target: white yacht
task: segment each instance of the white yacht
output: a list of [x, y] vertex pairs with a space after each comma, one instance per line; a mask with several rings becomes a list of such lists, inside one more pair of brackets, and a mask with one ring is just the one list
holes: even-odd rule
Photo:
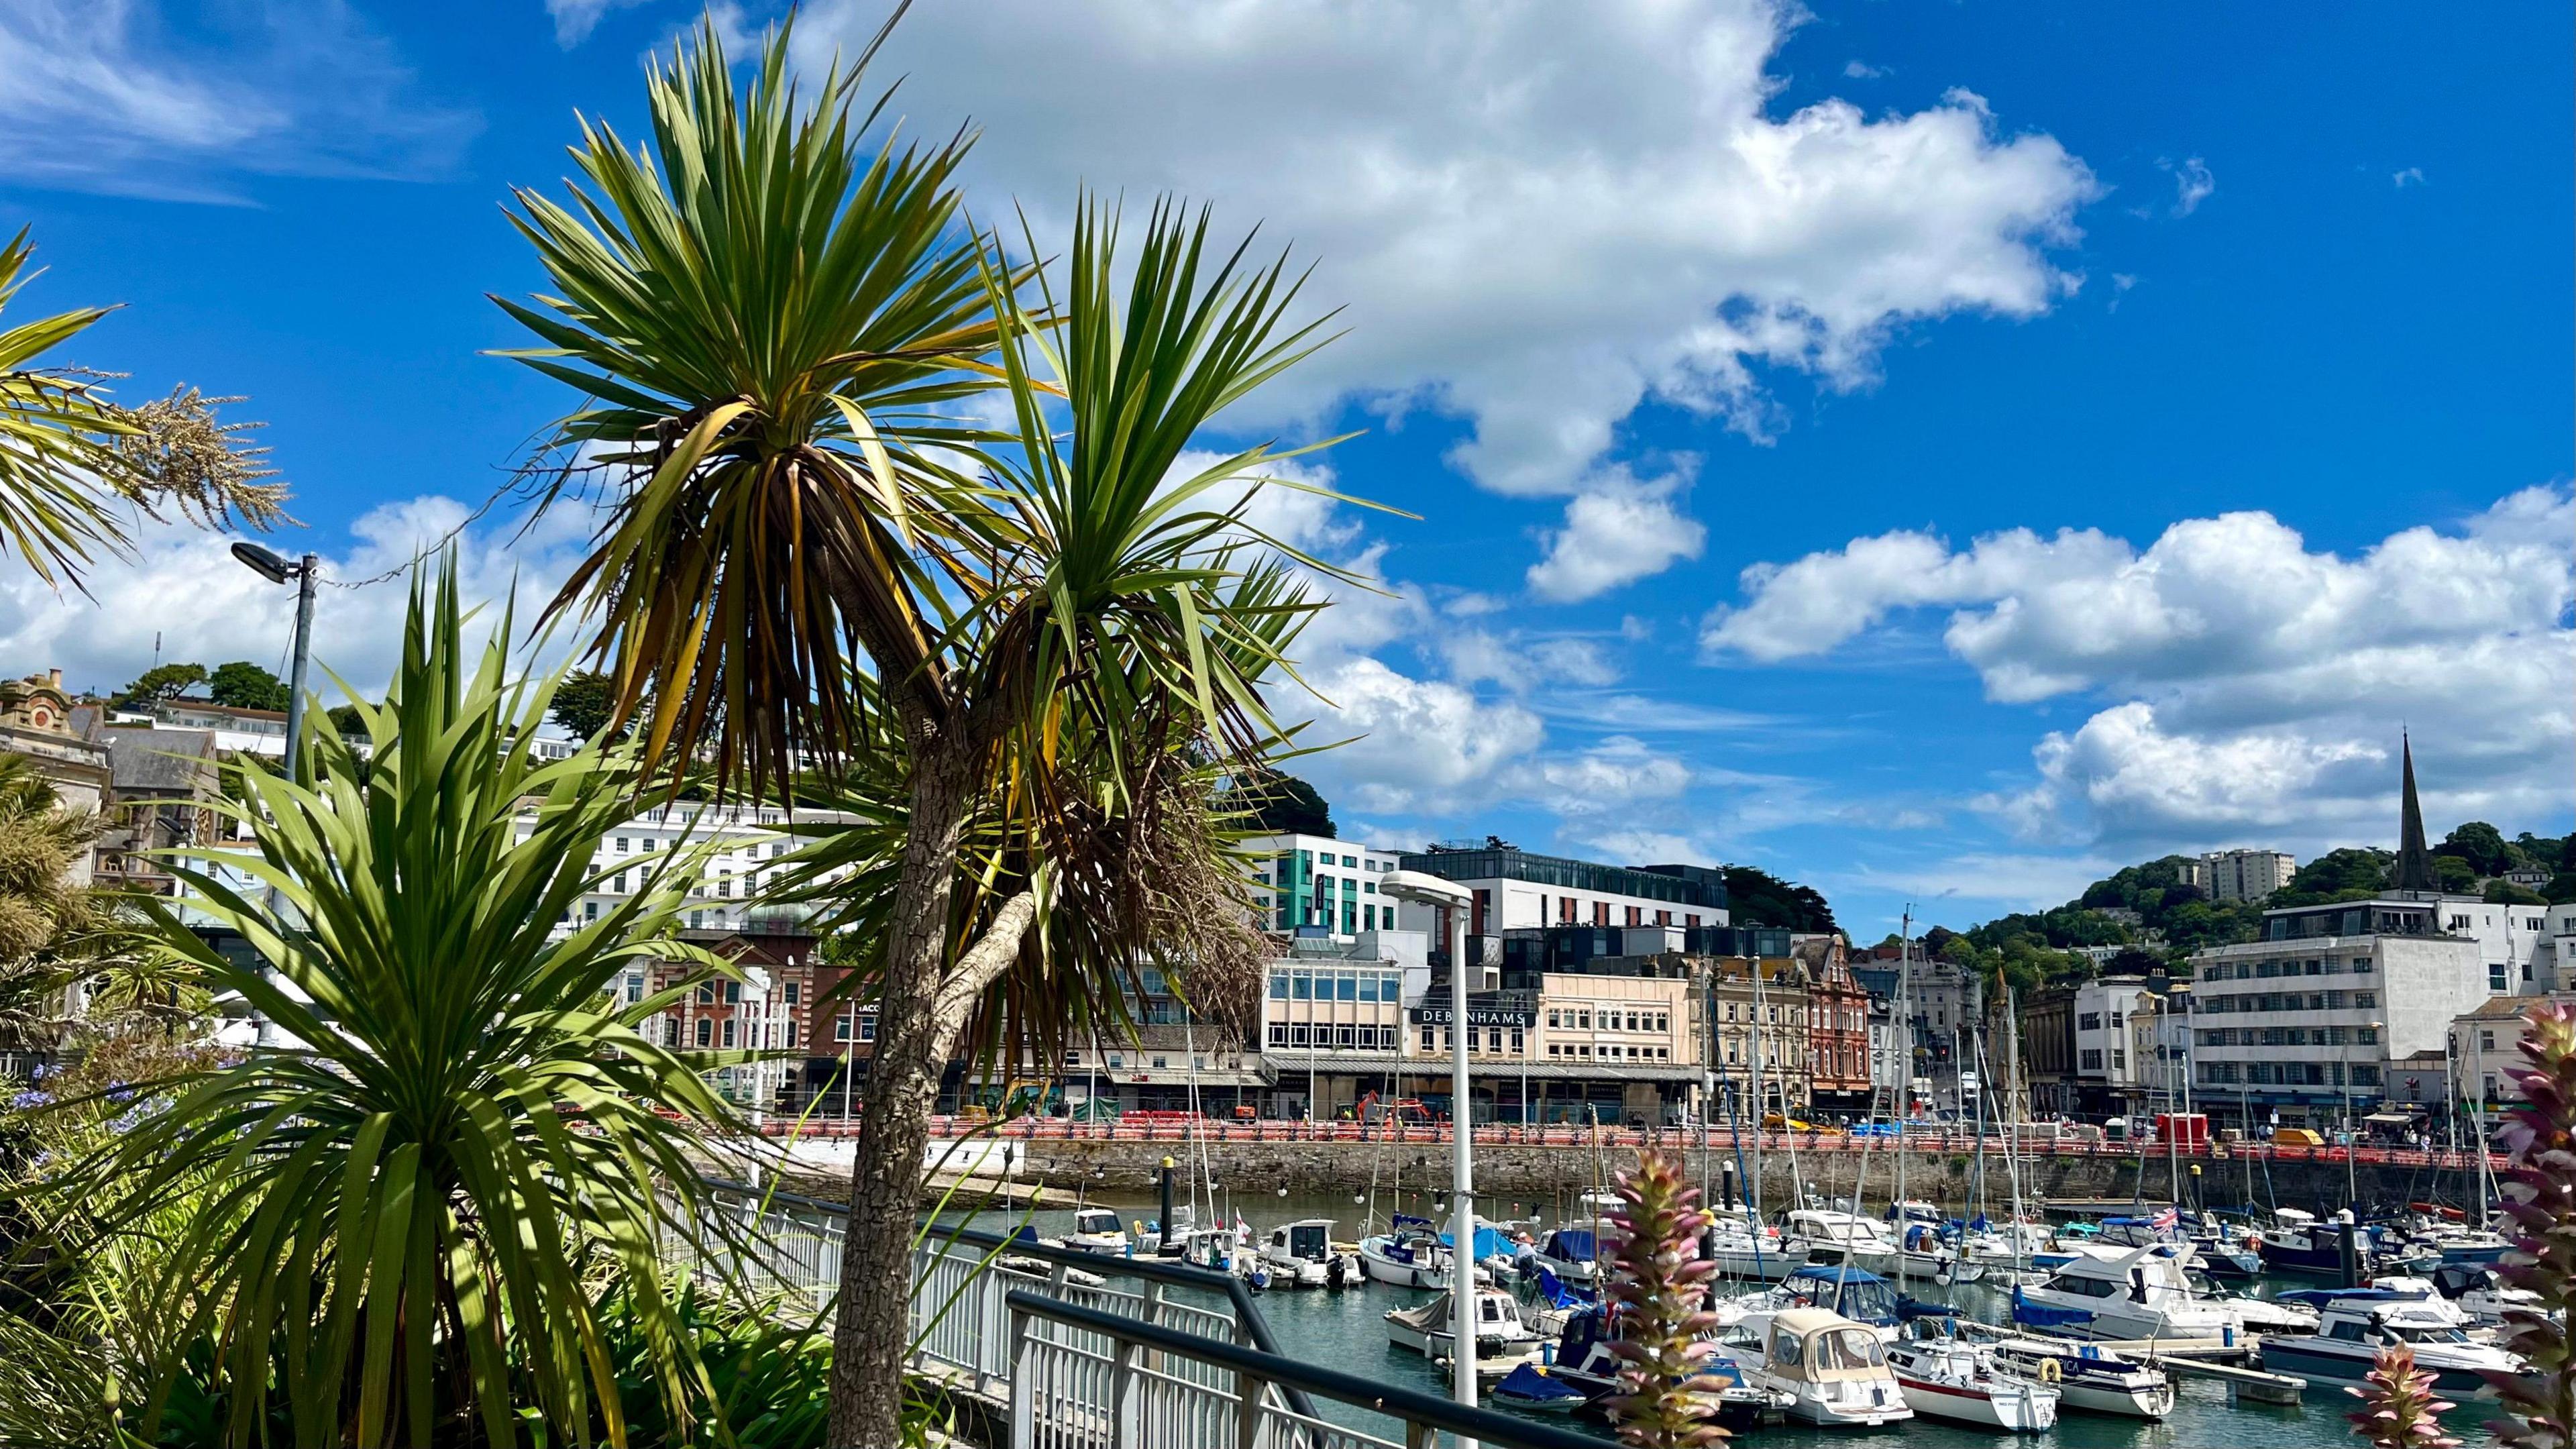
[[1131, 1256], [1133, 1244], [1116, 1211], [1099, 1207], [1082, 1207], [1075, 1210], [1072, 1228], [1062, 1239], [1064, 1247], [1105, 1256]]
[[1873, 1328], [1823, 1309], [1800, 1308], [1752, 1314], [1720, 1342], [1732, 1353], [1749, 1383], [1783, 1398], [1785, 1416], [1801, 1422], [1832, 1427], [1877, 1427], [1915, 1415], [1885, 1357], [1884, 1347]]
[[2175, 1250], [2167, 1246], [2118, 1247], [2082, 1245], [2042, 1283], [2014, 1289], [2014, 1318], [2031, 1326], [2099, 1339], [2218, 1338], [2244, 1327], [2235, 1313], [2197, 1297]]
[[1736, 1207], [1718, 1212], [1708, 1240], [1706, 1255], [1717, 1264], [1718, 1274], [1731, 1278], [1778, 1282], [1807, 1261], [1807, 1249], [1793, 1245], [1778, 1228], [1756, 1222], [1748, 1208]]
[[1539, 1245], [1534, 1255], [1534, 1262], [1565, 1282], [1587, 1288], [1597, 1285], [1604, 1275], [1599, 1259], [1606, 1250], [1607, 1223], [1598, 1219], [1578, 1219], [1548, 1233]]
[[[1507, 1291], [1487, 1288], [1475, 1290], [1478, 1321], [1475, 1333], [1477, 1355], [1485, 1362], [1534, 1349], [1547, 1335], [1524, 1321], [1517, 1300]], [[1387, 1311], [1383, 1316], [1391, 1343], [1436, 1359], [1448, 1359], [1455, 1354], [1454, 1293], [1441, 1293], [1414, 1307]]]
[[1905, 1401], [1918, 1414], [2016, 1433], [2038, 1433], [2052, 1428], [2057, 1421], [2060, 1389], [1998, 1363], [1992, 1351], [1950, 1336], [1902, 1338], [1886, 1350], [1888, 1362], [1903, 1392]]
[[1323, 1287], [1334, 1282], [1340, 1259], [1331, 1242], [1332, 1220], [1313, 1218], [1285, 1224], [1271, 1230], [1259, 1256], [1272, 1273], [1274, 1287]]
[[1879, 1273], [1893, 1272], [1898, 1247], [1878, 1221], [1851, 1213], [1821, 1208], [1799, 1208], [1788, 1215], [1785, 1232], [1793, 1247], [1804, 1248], [1807, 1262], [1829, 1265], [1846, 1264]]
[[1183, 1260], [1189, 1265], [1238, 1277], [1257, 1289], [1267, 1288], [1271, 1280], [1269, 1269], [1251, 1243], [1249, 1232], [1241, 1228], [1212, 1227], [1193, 1230], [1183, 1241]]
[[2493, 1396], [2483, 1373], [2525, 1373], [2529, 1366], [2518, 1356], [2494, 1344], [2475, 1341], [2468, 1335], [2466, 1316], [2445, 1300], [2382, 1289], [2325, 1291], [2320, 1329], [2312, 1335], [2287, 1335], [2265, 1339], [2260, 1352], [2266, 1369], [2337, 1381], [2361, 1381], [2374, 1367], [2381, 1348], [2401, 1341], [2412, 1345], [2418, 1369], [2436, 1375], [2436, 1389], [2449, 1396]]
[[1411, 1289], [1446, 1288], [1450, 1283], [1451, 1254], [1428, 1219], [1398, 1213], [1393, 1219], [1391, 1232], [1363, 1237], [1357, 1245], [1362, 1266], [1371, 1280]]
[[1997, 1361], [2058, 1389], [2062, 1409], [2161, 1421], [2173, 1412], [2177, 1396], [2173, 1385], [2162, 1371], [2136, 1362], [2101, 1356], [2090, 1348], [2068, 1357], [2060, 1344], [2044, 1340], [2004, 1339], [1993, 1346]]

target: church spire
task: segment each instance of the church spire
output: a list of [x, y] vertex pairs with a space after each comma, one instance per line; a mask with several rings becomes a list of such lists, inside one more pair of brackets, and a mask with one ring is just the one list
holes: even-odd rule
[[2399, 891], [2437, 892], [2439, 887], [2427, 847], [2411, 752], [2411, 741], [2401, 734], [2402, 759], [2401, 844], [2394, 871], [2393, 888]]

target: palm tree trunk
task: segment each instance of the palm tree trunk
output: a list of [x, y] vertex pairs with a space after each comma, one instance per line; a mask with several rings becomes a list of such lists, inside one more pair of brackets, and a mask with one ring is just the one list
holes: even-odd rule
[[955, 864], [974, 787], [975, 749], [956, 732], [917, 727], [910, 830], [896, 887], [878, 1008], [878, 1026], [854, 1163], [831, 1368], [828, 1443], [836, 1449], [894, 1449], [900, 1442], [904, 1362], [910, 1337], [910, 1251], [924, 1170], [928, 1121], [957, 1028], [941, 1009]]

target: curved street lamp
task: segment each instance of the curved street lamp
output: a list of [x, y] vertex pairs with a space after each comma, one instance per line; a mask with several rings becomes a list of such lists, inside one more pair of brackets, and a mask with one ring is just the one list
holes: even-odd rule
[[[1379, 892], [1400, 901], [1446, 911], [1451, 925], [1446, 942], [1451, 967], [1453, 1074], [1452, 1109], [1453, 1149], [1453, 1236], [1452, 1275], [1453, 1399], [1470, 1408], [1477, 1403], [1475, 1262], [1471, 1141], [1472, 1121], [1467, 1038], [1466, 910], [1474, 901], [1473, 891], [1447, 879], [1423, 872], [1399, 870], [1380, 877]], [[1474, 1449], [1474, 1440], [1460, 1439], [1461, 1449]]]

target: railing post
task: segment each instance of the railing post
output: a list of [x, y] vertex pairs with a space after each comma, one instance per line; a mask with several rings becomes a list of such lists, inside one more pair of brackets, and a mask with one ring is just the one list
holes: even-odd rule
[[1112, 1425], [1108, 1442], [1111, 1449], [1143, 1449], [1143, 1377], [1138, 1371], [1137, 1356], [1141, 1350], [1139, 1345], [1121, 1337], [1113, 1346], [1111, 1396]]
[[1267, 1381], [1238, 1371], [1236, 1378], [1238, 1415], [1236, 1449], [1260, 1449], [1264, 1416], [1264, 1407], [1268, 1386]]
[[1030, 1325], [1027, 1315], [1013, 1311], [1009, 1322], [1011, 1366], [1010, 1385], [1010, 1444], [1013, 1449], [1022, 1449], [1037, 1442], [1038, 1437], [1034, 1420], [1036, 1411], [1035, 1374], [1026, 1371], [1025, 1350], [1030, 1333]]

